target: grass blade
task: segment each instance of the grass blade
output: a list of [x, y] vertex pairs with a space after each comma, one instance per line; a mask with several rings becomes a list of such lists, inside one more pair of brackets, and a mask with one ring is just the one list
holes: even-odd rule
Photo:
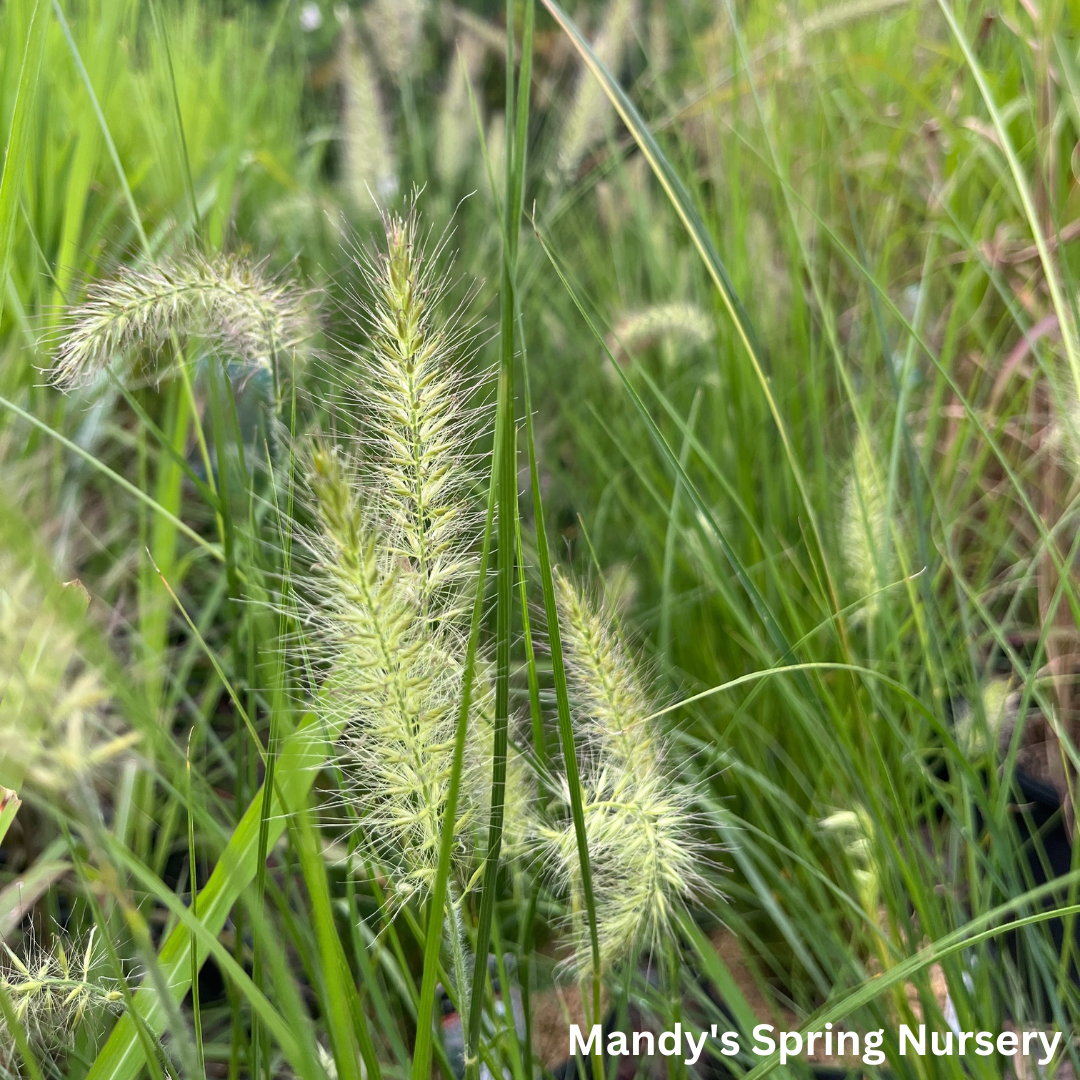
[[0, 786], [0, 842], [2, 842], [21, 805], [17, 792]]
[[525, 164], [525, 143], [530, 95], [532, 45], [535, 7], [531, 1], [526, 8], [521, 69], [514, 95], [514, 35], [513, 2], [507, 4], [507, 116], [514, 115], [516, 95], [517, 114], [512, 152], [507, 155], [505, 228], [500, 316], [501, 357], [498, 390], [499, 455], [493, 466], [498, 469], [498, 550], [496, 668], [493, 758], [488, 845], [485, 861], [468, 1018], [467, 1067], [473, 1080], [479, 1076], [479, 1045], [487, 969], [487, 959], [497, 887], [503, 825], [508, 737], [511, 628], [518, 506], [514, 375], [515, 283], [518, 236], [520, 232]]
[[[194, 733], [194, 727], [189, 734], [187, 753], [187, 809], [188, 827], [187, 832], [189, 864], [190, 896], [190, 911], [193, 918], [198, 918], [198, 887], [194, 823], [191, 760], [191, 738]], [[205, 1079], [206, 1069], [198, 978], [200, 967], [199, 950], [195, 942], [191, 949], [191, 987], [193, 1018], [199, 1076]]]
[[[379, 1080], [381, 1071], [359, 1002], [352, 1002], [356, 992], [333, 917], [329, 888], [311, 811], [305, 807], [295, 816], [298, 853], [304, 878], [311, 901], [326, 997], [326, 1023], [336, 1066], [341, 1080], [360, 1080], [361, 1076], [357, 1054], [358, 1043], [369, 1077]], [[359, 1019], [354, 1038], [353, 1023]]]
[[[527, 351], [522, 334], [521, 346], [525, 423], [535, 526], [549, 646], [555, 690], [559, 737], [571, 807], [571, 814], [581, 875], [582, 894], [586, 909], [593, 971], [592, 1006], [594, 1021], [599, 1021], [602, 997], [599, 936], [580, 781], [553, 577], [551, 557], [547, 537], [536, 450]], [[593, 1076], [603, 1075], [602, 1056], [598, 1050], [593, 1063]], [[520, 327], [522, 317], [518, 309], [517, 320]]]
[[[15, 224], [31, 141], [31, 114], [36, 94], [45, 42], [48, 19], [48, 0], [36, 0], [33, 10], [22, 61], [0, 184], [0, 287], [7, 281], [14, 236]], [[4, 291], [0, 288], [0, 315], [2, 315]]]
[[[200, 924], [216, 937], [224, 926], [230, 910], [255, 877], [264, 797], [260, 788], [231, 837], [200, 894]], [[283, 741], [279, 757], [273, 811], [269, 816], [268, 841], [275, 844], [285, 827], [284, 815], [297, 809], [306, 798], [323, 760], [323, 725], [310, 713]], [[135, 1024], [126, 1016], [120, 1020], [87, 1075], [87, 1080], [133, 1080], [144, 1062]], [[158, 963], [176, 1000], [180, 1000], [189, 988], [191, 938], [188, 927], [182, 922], [172, 932], [158, 953]], [[152, 988], [141, 988], [134, 997], [150, 1030], [162, 1031], [166, 1011]]]
[[149, 254], [150, 244], [146, 233], [123, 166], [91, 80], [61, 7], [60, 0], [53, 0], [53, 7], [89, 99], [107, 148], [137, 234], [144, 252]]
[[188, 147], [178, 93], [170, 43], [167, 28], [160, 9], [158, 0], [148, 0], [155, 32], [164, 55], [177, 135], [180, 147], [180, 156], [186, 194], [188, 198], [192, 215], [192, 229], [197, 241], [200, 237], [200, 215], [190, 162]]

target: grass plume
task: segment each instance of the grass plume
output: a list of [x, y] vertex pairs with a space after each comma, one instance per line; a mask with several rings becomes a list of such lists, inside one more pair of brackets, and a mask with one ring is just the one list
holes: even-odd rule
[[91, 284], [86, 300], [67, 312], [66, 330], [55, 356], [51, 377], [57, 386], [66, 389], [92, 382], [119, 357], [133, 364], [122, 374], [125, 380], [147, 377], [156, 382], [170, 373], [177, 359], [170, 345], [198, 339], [247, 365], [275, 370], [278, 358], [304, 352], [314, 328], [306, 296], [290, 282], [267, 273], [265, 265], [233, 255], [206, 256], [192, 251], [147, 265], [122, 267], [114, 277]]
[[[124, 1000], [113, 981], [104, 975], [101, 952], [96, 946], [94, 930], [82, 944], [58, 938], [50, 950], [31, 943], [22, 957], [5, 944], [0, 944], [0, 983], [13, 1004], [16, 1017], [23, 1025], [38, 1052], [56, 1054], [68, 1045], [75, 1031], [88, 1015], [105, 1011], [119, 1011]], [[15, 1047], [2, 1018], [0, 1021], [0, 1066], [10, 1068], [13, 1063], [7, 1056]]]
[[[606, 971], [626, 957], [635, 944], [653, 947], [669, 933], [676, 908], [702, 887], [701, 868], [704, 853], [695, 835], [689, 792], [675, 784], [665, 764], [665, 743], [650, 717], [656, 710], [618, 633], [614, 612], [596, 603], [563, 573], [556, 580], [569, 683], [588, 763], [584, 775], [584, 811], [593, 881], [602, 967]], [[581, 974], [592, 965], [587, 933], [581, 919], [580, 870], [572, 827], [567, 823], [561, 827], [538, 827], [556, 879], [570, 896], [574, 953], [571, 964]]]
[[[558, 170], [564, 175], [572, 174], [592, 147], [604, 137], [606, 127], [612, 115], [612, 108], [601, 86], [587, 69], [582, 68], [578, 75], [573, 100], [562, 129], [558, 153]], [[638, 7], [636, 0], [609, 0], [594, 47], [597, 56], [608, 69], [617, 72], [621, 66], [627, 46], [632, 38]]]
[[[657, 343], [672, 345], [678, 342], [691, 348], [703, 345], [715, 336], [715, 327], [711, 318], [695, 304], [675, 301], [651, 306], [626, 314], [619, 319], [609, 341], [609, 347], [617, 357], [620, 348], [632, 355]], [[669, 351], [666, 358], [673, 359], [674, 354]]]
[[[363, 376], [357, 395], [374, 435], [368, 459], [348, 463], [336, 448], [315, 447], [310, 473], [320, 527], [312, 539], [319, 565], [312, 616], [330, 673], [322, 695], [325, 708], [344, 720], [341, 760], [352, 801], [380, 858], [391, 866], [399, 900], [423, 897], [435, 874], [449, 779], [456, 713], [462, 679], [466, 631], [463, 620], [475, 562], [471, 552], [479, 522], [468, 500], [472, 479], [469, 457], [481, 418], [467, 403], [471, 388], [454, 357], [462, 336], [437, 313], [441, 292], [435, 258], [428, 263], [413, 215], [385, 217], [386, 249], [359, 259], [373, 302], [369, 311], [370, 349], [362, 356]], [[479, 797], [469, 800], [451, 827], [465, 836], [480, 808]], [[483, 685], [473, 704], [477, 717], [491, 704]]]
[[859, 437], [853, 452], [849, 475], [844, 488], [840, 529], [842, 551], [852, 589], [856, 596], [867, 601], [857, 614], [858, 619], [872, 618], [880, 607], [880, 597], [872, 595], [889, 582], [895, 559], [890, 557], [888, 566], [881, 565], [886, 537], [886, 497], [878, 478], [880, 465], [876, 460], [876, 450], [867, 439]]
[[342, 90], [341, 134], [344, 155], [344, 185], [357, 208], [368, 214], [374, 209], [373, 199], [386, 200], [396, 195], [399, 185], [389, 121], [373, 63], [365, 43], [361, 41], [351, 16], [346, 14], [343, 21], [338, 50], [338, 72]]
[[[27, 786], [51, 797], [71, 797], [81, 791], [95, 770], [125, 754], [136, 742], [135, 734], [125, 729], [112, 711], [109, 693], [97, 668], [85, 660], [65, 605], [49, 594], [34, 572], [9, 551], [0, 552], [3, 584], [0, 588], [0, 678], [4, 692], [0, 704], [0, 784], [20, 791]], [[67, 588], [77, 591], [82, 587], [74, 583]]]

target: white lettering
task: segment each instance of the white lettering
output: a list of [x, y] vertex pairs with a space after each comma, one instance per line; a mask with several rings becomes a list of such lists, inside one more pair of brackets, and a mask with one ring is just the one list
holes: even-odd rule
[[1046, 1057], [1038, 1062], [1039, 1065], [1045, 1065], [1050, 1063], [1062, 1034], [1060, 1031], [1055, 1031], [1052, 1044], [1048, 1041], [1045, 1034], [1040, 1031], [1039, 1036], [1046, 1052]]
[[909, 1027], [905, 1024], [901, 1024], [899, 1033], [900, 1041], [899, 1050], [900, 1054], [906, 1056], [907, 1050], [907, 1045], [909, 1041], [917, 1054], [924, 1057], [926, 1052], [925, 1024], [919, 1024], [919, 1035], [917, 1040]]
[[586, 1055], [600, 1052], [602, 1045], [602, 1028], [600, 1024], [594, 1024], [591, 1028], [588, 1043], [584, 1042], [579, 1025], [574, 1024], [570, 1025], [570, 1054], [573, 1055], [577, 1052]]
[[703, 1031], [700, 1036], [699, 1043], [695, 1045], [692, 1035], [688, 1030], [685, 1035], [692, 1056], [685, 1058], [683, 1063], [691, 1065], [696, 1063], [703, 1049], [707, 1037], [707, 1033]]
[[[752, 1051], [759, 1056], [764, 1055], [771, 1054], [775, 1051], [776, 1047], [775, 1041], [768, 1037], [768, 1033], [774, 1030], [773, 1025], [761, 1024], [755, 1027], [753, 1031], [753, 1035], [756, 1041]], [[758, 1046], [758, 1041], [763, 1044], [760, 1049]]]

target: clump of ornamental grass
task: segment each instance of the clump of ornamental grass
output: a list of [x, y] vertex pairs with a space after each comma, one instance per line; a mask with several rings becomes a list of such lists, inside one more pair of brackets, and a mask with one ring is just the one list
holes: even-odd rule
[[[385, 217], [386, 249], [358, 259], [371, 299], [366, 314], [371, 347], [359, 358], [363, 374], [355, 402], [367, 421], [369, 454], [361, 459], [318, 441], [310, 455], [309, 478], [319, 528], [309, 537], [317, 559], [309, 610], [317, 650], [327, 674], [318, 699], [329, 728], [339, 732], [338, 762], [345, 780], [346, 797], [375, 856], [387, 872], [398, 902], [423, 899], [434, 882], [442, 831], [449, 826], [457, 837], [457, 870], [469, 867], [469, 841], [481, 821], [487, 783], [480, 760], [466, 771], [465, 796], [455, 822], [445, 821], [455, 725], [461, 694], [468, 629], [466, 617], [478, 567], [474, 551], [480, 520], [472, 499], [471, 453], [482, 415], [468, 405], [475, 389], [457, 359], [469, 335], [438, 315], [444, 278], [422, 244], [414, 214]], [[474, 734], [490, 726], [491, 687], [481, 668], [473, 703]], [[456, 911], [447, 930], [458, 943]], [[485, 744], [481, 733], [470, 754]]]
[[342, 93], [341, 132], [344, 159], [343, 182], [357, 209], [369, 213], [375, 206], [375, 200], [388, 200], [398, 192], [398, 178], [389, 123], [371, 56], [358, 35], [351, 14], [343, 15], [337, 62]]
[[66, 389], [91, 383], [118, 360], [126, 362], [124, 381], [159, 381], [173, 372], [179, 359], [177, 348], [196, 339], [253, 369], [263, 368], [276, 374], [284, 358], [302, 357], [314, 329], [308, 297], [291, 282], [268, 273], [265, 265], [239, 256], [218, 254], [209, 258], [195, 250], [142, 265], [122, 266], [114, 277], [90, 284], [86, 300], [69, 310], [52, 371], [53, 382]]
[[[578, 75], [573, 100], [561, 132], [557, 163], [559, 172], [565, 176], [573, 174], [589, 150], [604, 137], [612, 114], [612, 107], [601, 85], [587, 68], [582, 67]], [[600, 30], [593, 44], [595, 54], [608, 70], [617, 72], [622, 64], [626, 49], [633, 37], [638, 8], [637, 0], [609, 0]]]
[[[653, 716], [656, 708], [617, 629], [617, 618], [605, 603], [598, 603], [562, 573], [557, 578], [557, 600], [570, 689], [583, 753], [583, 803], [602, 969], [606, 971], [625, 958], [636, 944], [653, 948], [669, 935], [673, 918], [680, 905], [705, 886], [699, 870], [705, 853], [697, 837], [688, 790], [674, 783], [666, 762], [666, 746]], [[570, 964], [579, 975], [591, 971], [592, 961], [580, 867], [572, 824], [567, 815], [559, 825], [538, 825], [547, 867], [570, 899], [570, 925], [573, 947]], [[561, 799], [569, 806], [569, 791], [562, 790]]]
[[891, 550], [887, 565], [882, 565], [888, 525], [886, 492], [879, 479], [880, 469], [875, 449], [868, 439], [860, 435], [856, 443], [843, 495], [840, 529], [841, 548], [850, 584], [850, 591], [865, 603], [855, 615], [855, 622], [874, 618], [880, 607], [879, 597], [875, 594], [894, 577], [895, 549]]
[[[84, 944], [57, 939], [48, 951], [32, 943], [22, 957], [5, 944], [0, 945], [0, 984], [34, 1049], [41, 1054], [56, 1055], [69, 1046], [78, 1027], [92, 1015], [121, 1010], [123, 997], [114, 980], [104, 975], [101, 951], [96, 948], [95, 932], [91, 931]], [[13, 1065], [14, 1040], [0, 1016], [0, 1067], [9, 1068]]]
[[[462, 800], [453, 822], [446, 819], [455, 729], [461, 698], [481, 520], [472, 495], [476, 480], [470, 456], [483, 416], [469, 405], [475, 390], [457, 360], [469, 337], [438, 315], [443, 279], [419, 240], [415, 215], [385, 217], [386, 249], [359, 259], [366, 286], [369, 349], [359, 357], [362, 376], [355, 402], [364, 422], [364, 456], [317, 439], [307, 458], [316, 527], [307, 538], [315, 557], [315, 574], [305, 586], [314, 652], [324, 675], [316, 705], [335, 738], [346, 803], [356, 816], [370, 853], [390, 883], [393, 905], [423, 901], [434, 885], [442, 834], [449, 828], [456, 841], [446, 929], [460, 985], [465, 986], [463, 899], [475, 883], [489, 815], [494, 728], [488, 663], [479, 662], [462, 777]], [[672, 783], [654, 707], [617, 628], [617, 614], [559, 577], [559, 610], [584, 759], [585, 818], [604, 969], [622, 961], [635, 944], [655, 945], [668, 934], [677, 907], [703, 886], [689, 792]], [[540, 843], [546, 863], [570, 902], [574, 968], [584, 973], [591, 965], [575, 836], [564, 810], [570, 800], [565, 779], [552, 781], [556, 810], [541, 821], [534, 809], [530, 766], [512, 744], [507, 761], [504, 850], [511, 858]]]

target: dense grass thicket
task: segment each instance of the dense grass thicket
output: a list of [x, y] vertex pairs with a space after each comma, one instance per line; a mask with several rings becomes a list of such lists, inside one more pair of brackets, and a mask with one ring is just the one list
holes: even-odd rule
[[[286, 1077], [320, 1080], [540, 1077], [566, 1066], [569, 1024], [700, 1033], [754, 1028], [884, 1030], [885, 1070], [904, 1078], [1035, 1076], [1032, 1058], [899, 1056], [898, 1024], [970, 1031], [1053, 1026], [1067, 1033], [1045, 1075], [1080, 1069], [1072, 1032], [1080, 1011], [1080, 861], [1073, 846], [1080, 735], [1080, 8], [1066, 0], [622, 0], [558, 2], [5, 0], [0, 13], [0, 827], [0, 1077], [105, 1080]], [[595, 1056], [569, 1065], [592, 1075], [807, 1076], [806, 1061], [725, 1054], [708, 1038], [700, 1059]]]

